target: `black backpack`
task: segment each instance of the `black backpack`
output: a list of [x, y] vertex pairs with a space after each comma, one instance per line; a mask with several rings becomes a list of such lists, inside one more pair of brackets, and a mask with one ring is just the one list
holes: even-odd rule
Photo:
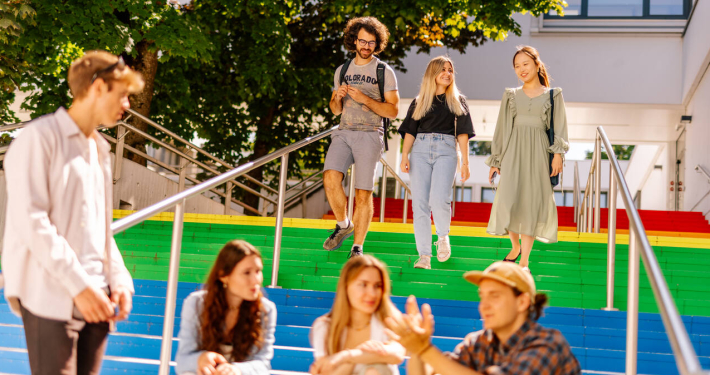
[[[383, 102], [385, 102], [384, 92], [385, 72], [386, 64], [380, 60], [377, 65], [376, 74], [381, 100]], [[387, 118], [382, 117], [384, 133], [383, 138], [385, 149], [385, 151], [388, 151], [389, 127], [391, 120]], [[342, 85], [345, 80], [345, 76], [350, 64], [352, 61], [352, 59], [347, 59], [342, 66], [340, 73], [339, 84]]]

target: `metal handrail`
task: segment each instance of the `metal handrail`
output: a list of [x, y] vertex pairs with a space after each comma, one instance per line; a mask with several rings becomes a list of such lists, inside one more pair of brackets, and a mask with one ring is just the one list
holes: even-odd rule
[[329, 135], [339, 127], [335, 126], [314, 136], [306, 138], [255, 160], [242, 165], [185, 190], [177, 194], [121, 219], [114, 221], [111, 225], [112, 232], [116, 234], [142, 222], [159, 213], [175, 207], [169, 271], [161, 350], [159, 374], [168, 375], [172, 348], [173, 327], [175, 314], [177, 287], [182, 236], [184, 211], [184, 205], [186, 200], [227, 182], [275, 159], [281, 159], [275, 232], [271, 287], [277, 287], [281, 240], [285, 202], [285, 189], [287, 180], [288, 154]]
[[[380, 198], [380, 223], [385, 221], [386, 187], [387, 170], [395, 178], [398, 183], [402, 185], [405, 189], [404, 199], [403, 214], [403, 223], [406, 224], [407, 222], [408, 210], [408, 195], [411, 194], [411, 190], [408, 185], [404, 182], [396, 172], [387, 162], [383, 156], [380, 161], [383, 165], [383, 170], [381, 191]], [[397, 196], [397, 192], [395, 192], [395, 197]]]
[[577, 232], [580, 232], [580, 227], [578, 218], [579, 210], [579, 196], [580, 192], [579, 185], [579, 168], [578, 163], [576, 160], [574, 164], [573, 193], [573, 205], [574, 215], [573, 213], [574, 218], [573, 222], [577, 224]]
[[[179, 172], [181, 168], [169, 165], [158, 160], [137, 149], [125, 144], [124, 138], [127, 133], [131, 131], [149, 140], [159, 146], [175, 154], [182, 159], [194, 164], [215, 175], [221, 174], [216, 168], [204, 163], [181, 151], [174, 146], [131, 125], [126, 122], [130, 117], [136, 117], [159, 131], [210, 159], [228, 169], [234, 169], [232, 165], [215, 156], [148, 118], [133, 110], [127, 110], [128, 116], [118, 122], [116, 127], [118, 133], [116, 139], [105, 133], [101, 133], [108, 141], [116, 146], [116, 154], [122, 153], [124, 149], [136, 154], [157, 165], [179, 176], [180, 180], [178, 184], [184, 187], [184, 179], [197, 184], [201, 181]], [[245, 185], [235, 179], [228, 182], [224, 192], [213, 189], [209, 191], [220, 197], [224, 198], [224, 214], [230, 214], [230, 201], [253, 213], [263, 216], [267, 216], [266, 207], [262, 213], [238, 200], [231, 197], [232, 186], [237, 186], [275, 206], [277, 202], [268, 196]], [[276, 190], [247, 174], [240, 176], [254, 183], [272, 194], [279, 194]], [[23, 122], [0, 126], [0, 132], [6, 132], [22, 128], [30, 122]], [[122, 168], [123, 158], [116, 158], [114, 169], [114, 183], [120, 179]], [[6, 151], [9, 146], [1, 146], [0, 151], [1, 158]], [[115, 127], [113, 126], [100, 126], [98, 130]]]
[[[622, 171], [611, 144], [602, 126], [597, 128], [597, 140], [594, 153], [600, 157], [602, 143], [609, 158], [611, 169], [610, 193], [614, 195], [613, 199], [609, 198], [610, 204], [616, 197], [616, 193], [611, 187], [618, 188], [626, 208], [626, 212], [629, 220], [629, 263], [627, 309], [626, 375], [633, 375], [637, 374], [638, 310], [639, 278], [639, 254], [642, 259], [667, 333], [680, 374], [687, 375], [704, 374], [696, 353], [673, 299], [658, 262], [649, 241], [637, 209], [633, 204], [633, 200]], [[610, 218], [609, 228], [615, 227], [615, 208], [610, 206], [609, 214]], [[610, 247], [614, 239], [610, 236]], [[613, 263], [613, 258], [609, 258], [609, 264]]]
[[[709, 183], [710, 181], [710, 172], [703, 166], [699, 164], [695, 166], [694, 170], [699, 173], [704, 174], [705, 176], [708, 180]], [[705, 194], [704, 196], [699, 199], [697, 203], [688, 211], [693, 211], [706, 197], [710, 195], [710, 188]]]
[[[131, 109], [126, 110], [130, 115], [138, 118], [152, 126], [168, 136], [181, 142], [187, 146], [193, 149], [228, 169], [233, 169], [234, 166], [221, 159], [214, 156], [203, 149], [186, 140], [173, 132], [151, 120], [147, 117]], [[261, 187], [266, 189], [276, 195], [276, 190], [248, 175], [243, 176]], [[127, 118], [123, 121], [127, 120]]]

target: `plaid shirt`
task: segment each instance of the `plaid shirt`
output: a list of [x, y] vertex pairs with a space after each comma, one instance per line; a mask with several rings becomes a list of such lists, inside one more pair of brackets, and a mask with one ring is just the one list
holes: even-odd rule
[[527, 320], [518, 331], [509, 338], [507, 342], [501, 344], [497, 337], [490, 331], [480, 331], [469, 334], [461, 344], [457, 345], [454, 353], [448, 353], [449, 357], [474, 370], [488, 375], [509, 374], [548, 375], [562, 375], [581, 374], [580, 365], [572, 353], [569, 345], [561, 333], [557, 330], [544, 328], [535, 322]]

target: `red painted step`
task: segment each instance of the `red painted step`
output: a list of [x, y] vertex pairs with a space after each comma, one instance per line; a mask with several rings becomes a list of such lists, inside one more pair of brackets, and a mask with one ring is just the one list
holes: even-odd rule
[[[700, 212], [670, 211], [638, 210], [646, 231], [688, 232], [701, 233], [710, 233], [710, 225]], [[486, 203], [456, 202], [455, 209], [454, 221], [483, 223], [488, 222], [492, 204]], [[402, 219], [403, 200], [388, 198], [385, 209], [385, 217], [389, 219]], [[573, 220], [574, 212], [573, 207], [557, 207], [558, 213], [558, 224], [562, 227], [577, 227]], [[619, 209], [617, 213], [617, 229], [629, 229], [629, 223], [625, 210]], [[607, 228], [608, 210], [602, 207], [600, 222], [601, 228]], [[374, 198], [374, 218], [379, 218], [379, 198]], [[411, 201], [409, 201], [408, 214], [409, 220], [413, 217], [411, 209]], [[328, 215], [333, 215], [331, 210]]]

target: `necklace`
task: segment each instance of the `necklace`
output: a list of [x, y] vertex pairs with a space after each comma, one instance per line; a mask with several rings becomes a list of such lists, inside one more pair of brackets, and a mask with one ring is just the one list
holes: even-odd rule
[[367, 322], [367, 324], [360, 328], [357, 328], [353, 326], [349, 326], [356, 331], [361, 331], [370, 326], [370, 322]]
[[435, 97], [439, 102], [443, 103], [444, 99], [439, 99], [439, 95], [435, 95]]

